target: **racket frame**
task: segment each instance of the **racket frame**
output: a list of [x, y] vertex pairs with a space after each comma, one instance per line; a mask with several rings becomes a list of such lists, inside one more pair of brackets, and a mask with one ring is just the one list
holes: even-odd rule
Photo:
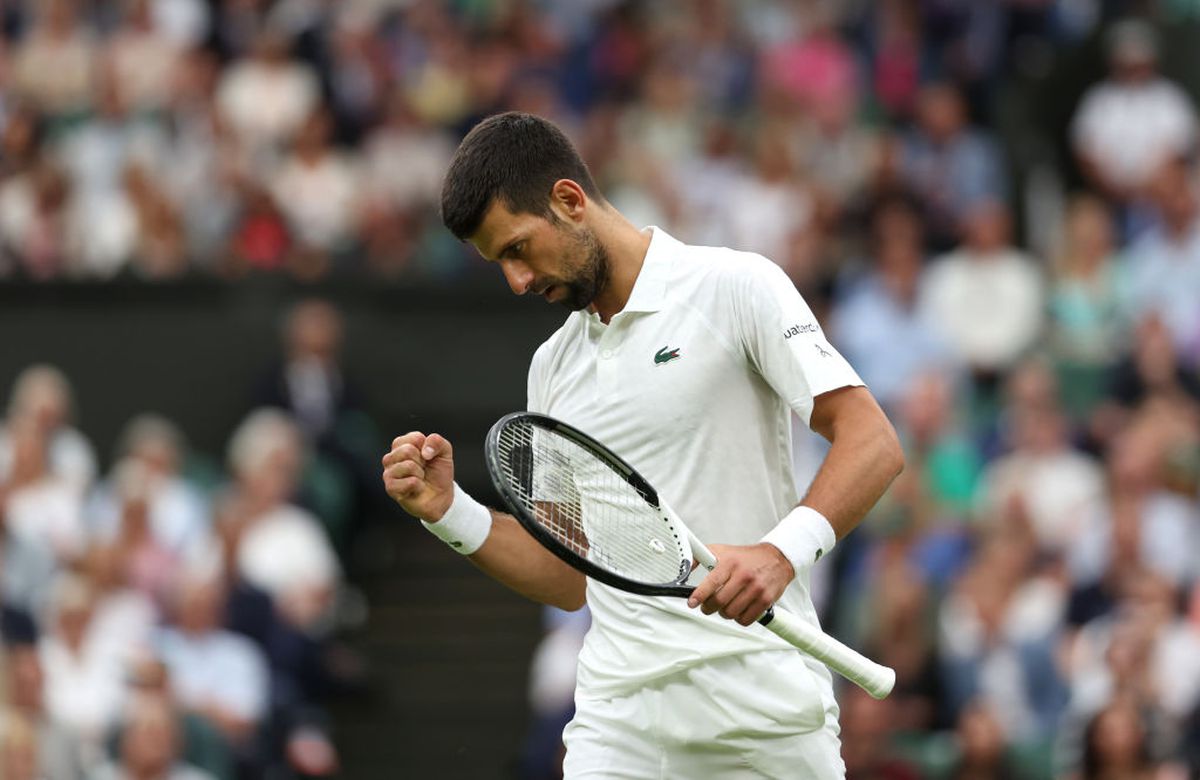
[[[656, 491], [638, 471], [594, 438], [574, 427], [548, 416], [529, 412], [516, 412], [505, 415], [492, 426], [487, 436], [485, 450], [487, 469], [493, 485], [515, 518], [541, 544], [565, 562], [604, 584], [640, 595], [688, 597], [696, 586], [686, 583], [693, 567], [694, 550], [691, 532], [670, 509], [662, 504]], [[673, 581], [655, 584], [632, 580], [597, 565], [565, 545], [532, 514], [504, 476], [505, 470], [500, 461], [500, 435], [505, 428], [516, 422], [525, 422], [568, 438], [614, 470], [654, 509], [659, 519], [669, 528], [681, 554], [692, 550], [692, 555], [682, 560], [678, 577]]]
[[[548, 416], [529, 412], [516, 412], [503, 416], [489, 431], [485, 451], [488, 470], [496, 489], [521, 525], [541, 544], [569, 565], [601, 582], [626, 591], [644, 595], [686, 597], [695, 589], [685, 582], [695, 565], [699, 564], [710, 570], [717, 564], [715, 556], [658, 495], [651, 485], [631, 466], [602, 444], [582, 431]], [[504, 478], [499, 455], [499, 436], [504, 427], [518, 420], [526, 420], [543, 429], [566, 436], [613, 468], [653, 507], [661, 520], [668, 525], [678, 543], [683, 557], [679, 579], [674, 582], [654, 585], [628, 579], [596, 565], [581, 555], [569, 549], [532, 515]], [[896, 671], [871, 660], [790, 612], [772, 606], [757, 620], [761, 625], [863, 688], [875, 699], [885, 698], [893, 690], [896, 680]]]

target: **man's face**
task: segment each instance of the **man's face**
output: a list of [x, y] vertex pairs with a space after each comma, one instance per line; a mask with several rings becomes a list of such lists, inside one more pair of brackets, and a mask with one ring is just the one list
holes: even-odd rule
[[530, 292], [541, 295], [551, 302], [562, 304], [572, 311], [583, 309], [592, 303], [607, 283], [609, 274], [608, 254], [590, 227], [552, 215], [550, 219], [532, 214], [514, 214], [503, 204], [497, 201], [492, 204], [479, 228], [469, 241], [485, 259], [500, 266], [513, 292], [520, 295]]

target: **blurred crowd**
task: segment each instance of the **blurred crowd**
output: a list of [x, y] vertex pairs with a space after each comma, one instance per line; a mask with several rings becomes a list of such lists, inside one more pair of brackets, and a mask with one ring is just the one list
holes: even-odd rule
[[32, 365], [16, 377], [0, 429], [0, 773], [2, 780], [265, 780], [337, 776], [340, 763], [327, 707], [334, 698], [362, 694], [366, 671], [362, 660], [345, 644], [343, 634], [366, 619], [363, 598], [345, 580], [348, 545], [356, 531], [347, 517], [365, 514], [359, 476], [374, 476], [377, 447], [337, 363], [341, 319], [329, 304], [316, 300], [297, 304], [286, 321], [284, 357], [247, 396], [250, 410], [229, 437], [224, 469], [193, 458], [177, 425], [157, 414], [140, 414], [125, 425], [105, 474], [87, 434], [72, 425], [74, 397], [68, 378], [51, 365]]
[[[457, 141], [476, 120], [502, 109], [522, 109], [556, 119], [573, 135], [607, 194], [636, 221], [661, 225], [692, 241], [756, 248], [780, 262], [804, 285], [824, 284], [860, 253], [873, 205], [906, 184], [921, 201], [924, 246], [944, 251], [958, 242], [965, 219], [1026, 200], [1027, 186], [1008, 181], [1013, 170], [1029, 174], [1030, 154], [1006, 154], [1022, 141], [994, 136], [999, 98], [1012, 83], [1046, 77], [1058, 55], [1091, 41], [1120, 13], [1145, 12], [1166, 23], [1184, 23], [1200, 14], [1190, 0], [881, 0], [689, 0], [685, 2], [498, 0], [9, 0], [0, 7], [0, 278], [54, 279], [167, 278], [189, 275], [287, 274], [308, 280], [340, 275], [372, 278], [457, 277], [479, 266], [440, 226], [436, 207], [442, 174]], [[1098, 193], [1117, 202], [1133, 200], [1162, 156], [1188, 146], [1193, 110], [1182, 91], [1135, 62], [1120, 66], [1081, 103], [1071, 132], [1080, 158], [1062, 163], [1085, 170]], [[1062, 214], [1040, 199], [1024, 233], [1044, 239]], [[1122, 43], [1127, 61], [1155, 44], [1134, 33]], [[1054, 166], [1037, 180], [1054, 193]], [[1136, 208], [1120, 227], [1141, 226]]]
[[[849, 778], [1200, 778], [1200, 199], [1196, 98], [1163, 67], [1170, 32], [1196, 30], [1200, 7], [1194, 0], [691, 0], [684, 2], [485, 0], [13, 0], [0, 11], [0, 277], [39, 280], [286, 274], [297, 278], [458, 279], [482, 267], [439, 224], [440, 178], [458, 140], [479, 118], [506, 108], [531, 111], [558, 121], [577, 143], [606, 195], [637, 224], [659, 224], [682, 240], [760, 251], [786, 269], [898, 426], [909, 468], [871, 517], [816, 570], [826, 626], [900, 672], [898, 693], [884, 702], [841, 690]], [[66, 384], [43, 370], [13, 390], [0, 457], [8, 550], [32, 546], [4, 568], [4, 601], [18, 606], [6, 651], [12, 719], [3, 753], [68, 737], [78, 755], [115, 757], [164, 743], [144, 735], [185, 726], [166, 717], [168, 702], [206, 724], [242, 768], [332, 759], [319, 722], [277, 723], [281, 696], [314, 702], [304, 654], [321, 645], [342, 577], [329, 543], [337, 498], [310, 496], [306, 514], [287, 500], [325, 482], [299, 477], [296, 441], [350, 464], [354, 446], [315, 449], [336, 387], [296, 363], [272, 386], [293, 389], [292, 416], [256, 414], [231, 438], [228, 485], [206, 498], [179, 473], [180, 439], [165, 420], [132, 422], [116, 467], [99, 483], [85, 437], [70, 428]], [[551, 768], [581, 620], [552, 616], [534, 671], [532, 705], [541, 725], [524, 763], [528, 777]], [[1071, 106], [1041, 105], [1013, 115], [1015, 85], [1034, 86], [1086, 46], [1103, 53]], [[280, 571], [254, 549], [279, 534], [307, 565]], [[154, 642], [87, 644], [93, 625], [99, 638], [156, 627]], [[190, 674], [249, 680], [224, 700]], [[228, 648], [228, 675], [204, 666], [200, 642]], [[105, 663], [134, 647], [138, 674], [118, 680]], [[1061, 113], [1069, 120], [1055, 138], [1034, 118]], [[819, 443], [800, 437], [801, 462], [813, 462]], [[49, 411], [28, 411], [28, 398], [60, 398]], [[94, 687], [85, 706], [61, 691]], [[130, 712], [119, 739], [111, 729], [118, 712]], [[30, 504], [52, 522], [22, 521]]]

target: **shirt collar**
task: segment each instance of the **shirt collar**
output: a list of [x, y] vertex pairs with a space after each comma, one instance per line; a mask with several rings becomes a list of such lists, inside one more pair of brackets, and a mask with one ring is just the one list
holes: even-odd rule
[[655, 226], [647, 228], [651, 233], [651, 240], [641, 268], [629, 298], [621, 312], [654, 312], [661, 310], [666, 298], [668, 274], [678, 251], [682, 244], [663, 230]]

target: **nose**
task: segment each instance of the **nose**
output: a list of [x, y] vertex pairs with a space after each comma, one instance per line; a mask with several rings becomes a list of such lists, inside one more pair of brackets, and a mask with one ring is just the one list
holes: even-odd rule
[[534, 274], [530, 268], [521, 261], [513, 260], [501, 261], [502, 270], [513, 294], [522, 295], [527, 292], [534, 279]]

